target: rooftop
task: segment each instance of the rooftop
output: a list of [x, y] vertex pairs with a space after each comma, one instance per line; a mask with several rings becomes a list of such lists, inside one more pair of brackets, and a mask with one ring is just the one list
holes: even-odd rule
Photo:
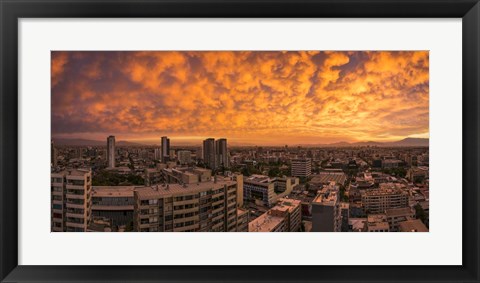
[[251, 232], [270, 232], [281, 223], [284, 219], [283, 217], [273, 216], [269, 214], [268, 215], [268, 212], [261, 215], [253, 221], [249, 222], [249, 226], [248, 231]]
[[347, 178], [347, 176], [342, 172], [320, 172], [319, 174], [314, 176], [310, 182], [313, 183], [330, 183], [331, 181], [335, 181], [335, 182], [340, 184], [344, 184]]
[[135, 188], [135, 186], [92, 186], [92, 197], [133, 197], [133, 192]]
[[287, 211], [291, 212], [296, 208], [301, 206], [301, 201], [299, 200], [283, 198], [280, 198], [278, 202], [272, 209], [272, 210]]
[[413, 214], [412, 210], [408, 207], [403, 207], [405, 208], [395, 208], [389, 209], [385, 211], [387, 217], [394, 217], [411, 215]]
[[370, 196], [385, 195], [406, 194], [408, 194], [401, 188], [403, 188], [400, 184], [386, 183], [384, 184], [380, 184], [380, 188], [376, 189], [367, 189], [362, 192], [362, 194]]
[[138, 187], [134, 190], [137, 195], [139, 199], [147, 199], [160, 198], [165, 196], [172, 195], [187, 193], [192, 193], [205, 191], [211, 189], [217, 189], [221, 188], [226, 185], [232, 185], [237, 183], [229, 179], [223, 179], [219, 178], [216, 182], [211, 181], [207, 182], [203, 182], [187, 184], [165, 184], [152, 186], [142, 187]]
[[336, 205], [338, 202], [338, 197], [337, 192], [334, 191], [327, 194], [323, 194], [323, 193], [318, 194], [312, 202], [312, 204], [326, 205], [331, 206]]
[[414, 220], [410, 220], [404, 221], [399, 223], [399, 228], [401, 232], [426, 232], [430, 231], [428, 229], [423, 223], [420, 219], [412, 219]]
[[71, 176], [83, 176], [86, 174], [91, 173], [90, 169], [70, 169], [55, 173], [52, 173], [52, 175], [57, 175], [66, 176], [64, 175]]

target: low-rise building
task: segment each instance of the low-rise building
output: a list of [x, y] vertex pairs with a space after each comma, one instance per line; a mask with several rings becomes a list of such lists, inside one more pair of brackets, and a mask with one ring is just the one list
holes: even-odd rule
[[265, 213], [261, 215], [249, 223], [249, 232], [296, 232], [300, 230], [301, 226], [301, 201], [296, 200], [281, 198], [275, 206], [270, 209]]
[[390, 230], [389, 224], [387, 220], [387, 218], [385, 214], [375, 214], [373, 215], [368, 215], [367, 220], [367, 231], [370, 232], [389, 232]]
[[263, 205], [267, 207], [271, 207], [277, 202], [278, 198], [285, 196], [290, 193], [293, 189], [299, 182], [298, 178], [287, 177], [283, 178], [271, 178], [267, 176], [263, 175], [252, 175], [243, 179], [243, 192], [245, 201], [254, 201], [258, 204]]
[[430, 231], [428, 229], [423, 223], [420, 219], [413, 219], [405, 221], [399, 223], [399, 231], [402, 232], [426, 232]]
[[406, 207], [402, 208], [397, 208], [387, 209], [385, 212], [386, 217], [390, 227], [390, 231], [394, 231], [395, 232], [399, 230], [399, 222], [405, 221], [407, 220], [414, 219], [415, 212], [409, 207]]
[[391, 183], [380, 184], [380, 187], [377, 189], [369, 189], [362, 191], [361, 196], [361, 200], [364, 211], [367, 213], [375, 214], [384, 213], [387, 209], [407, 207], [408, 205], [408, 192], [404, 191], [403, 186], [399, 184]]

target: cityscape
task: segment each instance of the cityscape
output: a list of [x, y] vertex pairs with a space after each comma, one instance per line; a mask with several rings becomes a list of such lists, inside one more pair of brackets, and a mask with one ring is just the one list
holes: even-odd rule
[[429, 219], [428, 51], [345, 51], [339, 52], [309, 51], [234, 51], [62, 52], [52, 51], [52, 100], [51, 177], [51, 232], [429, 232]]

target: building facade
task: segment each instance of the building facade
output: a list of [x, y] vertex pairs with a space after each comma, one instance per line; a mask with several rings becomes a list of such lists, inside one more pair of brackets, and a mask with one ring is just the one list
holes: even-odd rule
[[331, 184], [318, 194], [312, 202], [312, 232], [340, 232], [342, 225], [342, 207], [340, 203], [338, 188], [335, 184], [333, 181]]
[[216, 166], [219, 167], [224, 168], [228, 168], [229, 166], [229, 162], [227, 146], [227, 139], [223, 138], [215, 141], [216, 162]]
[[249, 223], [248, 232], [296, 232], [300, 230], [301, 226], [301, 202], [297, 200], [287, 199], [281, 198], [275, 206]]
[[161, 162], [164, 163], [170, 161], [170, 140], [167, 136], [163, 136], [162, 138], [161, 136]]
[[215, 147], [215, 141], [213, 138], [209, 138], [203, 141], [203, 158], [205, 165], [207, 165], [210, 169], [215, 170], [216, 168], [216, 161], [215, 152], [216, 154]]
[[109, 136], [107, 139], [107, 167], [110, 168], [115, 168], [115, 136]]
[[232, 232], [237, 230], [237, 183], [230, 179], [219, 179], [213, 181], [201, 182], [190, 184], [167, 184], [148, 187], [136, 188], [134, 192], [134, 230], [140, 232], [154, 231], [165, 232], [181, 232], [185, 231], [194, 232]]
[[292, 159], [291, 162], [291, 172], [292, 176], [297, 177], [309, 177], [311, 174], [311, 170], [312, 166], [311, 163], [311, 159], [307, 158], [303, 159]]
[[192, 163], [191, 152], [192, 151], [186, 150], [180, 150], [177, 152], [178, 160], [179, 164], [183, 165], [187, 165]]
[[133, 212], [134, 200], [133, 196], [134, 186], [92, 186], [92, 219], [100, 218], [109, 219], [111, 226], [121, 226], [133, 224]]
[[361, 197], [361, 201], [364, 212], [374, 214], [385, 213], [386, 210], [394, 208], [400, 208], [408, 206], [408, 192], [404, 191], [399, 184], [386, 183], [380, 185], [379, 189], [368, 189], [362, 192]]
[[91, 189], [92, 175], [90, 170], [84, 169], [75, 169], [51, 174], [51, 197], [52, 201], [51, 208], [51, 221], [52, 225], [51, 230], [54, 232], [85, 232], [90, 222], [92, 210]]

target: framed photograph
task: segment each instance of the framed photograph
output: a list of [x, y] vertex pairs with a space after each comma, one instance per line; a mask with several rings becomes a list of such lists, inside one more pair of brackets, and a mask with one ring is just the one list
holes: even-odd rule
[[477, 0], [346, 1], [202, 1], [8, 1], [0, 1], [1, 27], [1, 164], [0, 282], [141, 281], [164, 282], [205, 281], [314, 281], [479, 282], [478, 204], [479, 122], [480, 5]]

